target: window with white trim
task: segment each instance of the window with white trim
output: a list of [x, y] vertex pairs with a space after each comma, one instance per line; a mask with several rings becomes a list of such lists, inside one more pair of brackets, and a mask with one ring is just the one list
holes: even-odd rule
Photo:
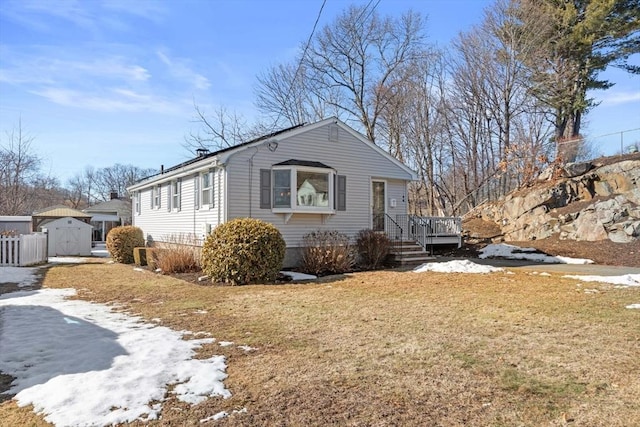
[[346, 204], [346, 177], [337, 175], [335, 171], [331, 168], [316, 162], [305, 162], [291, 160], [278, 165], [274, 165], [272, 169], [261, 169], [260, 174], [260, 208], [265, 209], [270, 209], [274, 212], [294, 213], [292, 212], [320, 213], [324, 214], [333, 213], [337, 210], [345, 210]]
[[168, 208], [169, 211], [174, 210], [180, 210], [181, 194], [181, 179], [177, 179], [170, 182], [168, 194], [168, 201], [169, 199]]
[[153, 190], [153, 201], [152, 208], [157, 209], [161, 208], [161, 186], [162, 185], [158, 184], [157, 185], [153, 187], [152, 192]]
[[214, 175], [213, 170], [210, 170], [201, 174], [201, 196], [202, 206], [212, 208], [215, 206]]
[[135, 208], [135, 213], [139, 215], [141, 212], [141, 192], [139, 191], [138, 190], [135, 194], [135, 205], [134, 210]]

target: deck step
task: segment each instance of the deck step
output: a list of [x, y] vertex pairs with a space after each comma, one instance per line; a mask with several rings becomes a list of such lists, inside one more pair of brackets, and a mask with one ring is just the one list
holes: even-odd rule
[[419, 265], [434, 259], [436, 259], [425, 251], [424, 248], [414, 241], [403, 241], [402, 243], [394, 245], [391, 251], [397, 264], [404, 266], [411, 265]]

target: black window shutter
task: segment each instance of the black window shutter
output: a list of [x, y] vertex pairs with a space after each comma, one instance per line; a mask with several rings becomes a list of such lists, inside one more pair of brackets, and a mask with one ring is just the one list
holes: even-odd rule
[[260, 169], [260, 209], [271, 209], [271, 169]]
[[346, 175], [337, 175], [337, 205], [336, 207], [338, 211], [346, 211]]

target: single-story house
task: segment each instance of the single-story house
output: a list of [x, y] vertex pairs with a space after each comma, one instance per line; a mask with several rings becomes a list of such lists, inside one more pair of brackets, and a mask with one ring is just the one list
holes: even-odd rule
[[83, 210], [83, 212], [91, 215], [90, 224], [94, 226], [92, 240], [95, 242], [104, 242], [109, 231], [116, 226], [131, 224], [131, 201], [126, 199], [120, 199], [117, 193], [111, 193], [110, 200], [94, 205]]
[[214, 227], [229, 220], [242, 217], [254, 217], [271, 223], [279, 228], [287, 244], [286, 266], [295, 265], [304, 235], [319, 229], [335, 230], [353, 237], [360, 230], [370, 228], [385, 232], [385, 217], [407, 216], [408, 183], [416, 178], [416, 173], [337, 118], [330, 118], [311, 124], [294, 126], [238, 145], [213, 152], [200, 152], [198, 157], [166, 169], [129, 187], [133, 200], [132, 223], [142, 229], [148, 241], [168, 241], [180, 235], [192, 237], [201, 242]]

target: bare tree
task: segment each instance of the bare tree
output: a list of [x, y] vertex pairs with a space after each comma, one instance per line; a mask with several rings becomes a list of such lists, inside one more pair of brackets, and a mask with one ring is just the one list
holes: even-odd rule
[[97, 199], [93, 193], [94, 189], [95, 190], [97, 177], [96, 172], [93, 166], [87, 166], [82, 173], [77, 173], [67, 181], [67, 195], [68, 203], [74, 208], [79, 208], [91, 205]]
[[110, 199], [112, 193], [116, 194], [120, 197], [129, 197], [126, 188], [139, 180], [156, 173], [155, 169], [142, 169], [136, 166], [130, 165], [115, 164], [113, 166], [102, 168], [96, 171], [94, 185], [95, 191], [93, 194], [97, 200], [105, 201]]
[[216, 109], [211, 117], [207, 116], [204, 110], [197, 105], [193, 105], [196, 113], [194, 121], [200, 128], [194, 132], [193, 131], [186, 137], [183, 147], [193, 154], [199, 149], [205, 149], [211, 151], [215, 151], [237, 145], [267, 133], [273, 132], [267, 126], [259, 122], [249, 125], [246, 119], [241, 115], [234, 111], [229, 111], [225, 106], [220, 106]]
[[32, 194], [33, 185], [39, 176], [40, 158], [32, 150], [31, 145], [34, 138], [24, 131], [20, 118], [18, 124], [6, 133], [6, 140], [0, 144], [0, 215], [21, 215], [30, 214], [29, 207], [29, 201]]

